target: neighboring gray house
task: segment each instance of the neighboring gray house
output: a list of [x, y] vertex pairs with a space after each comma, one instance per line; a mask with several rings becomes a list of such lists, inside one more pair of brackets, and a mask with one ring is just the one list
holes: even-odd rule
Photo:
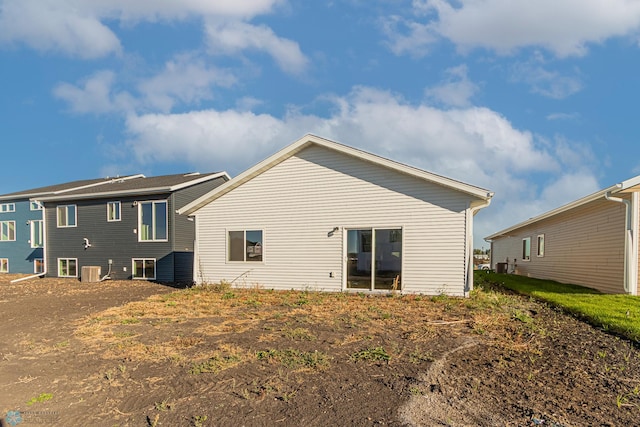
[[640, 175], [632, 178], [493, 234], [485, 238], [491, 245], [492, 268], [497, 269], [499, 262], [506, 266], [507, 272], [543, 279], [586, 286], [608, 293], [625, 293], [638, 296], [639, 255], [638, 239], [640, 212], [639, 205]]
[[194, 173], [151, 177], [140, 175], [112, 179], [101, 185], [88, 187], [31, 199], [44, 206], [44, 262], [47, 276], [80, 277], [83, 266], [100, 267], [100, 276], [115, 279], [142, 279], [166, 282], [188, 282], [192, 280], [194, 224], [189, 218], [177, 215], [174, 211], [229, 180], [226, 172], [205, 174]]
[[64, 193], [76, 189], [87, 188], [105, 183], [110, 180], [102, 178], [103, 179], [84, 180], [71, 182], [15, 192], [8, 194], [0, 195], [0, 273], [37, 274], [44, 272], [43, 252], [44, 232], [42, 205], [29, 199]]
[[196, 253], [194, 279], [197, 283], [227, 281], [236, 286], [261, 286], [266, 288], [337, 291], [389, 291], [395, 289], [405, 293], [465, 295], [473, 287], [473, 217], [476, 212], [489, 204], [493, 193], [483, 189], [402, 164], [312, 135], [307, 135], [238, 176], [177, 211], [196, 218]]

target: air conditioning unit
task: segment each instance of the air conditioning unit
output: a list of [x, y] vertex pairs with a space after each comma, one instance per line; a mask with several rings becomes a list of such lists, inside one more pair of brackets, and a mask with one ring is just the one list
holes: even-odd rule
[[81, 269], [81, 282], [85, 282], [92, 283], [99, 282], [101, 277], [101, 266], [83, 266]]

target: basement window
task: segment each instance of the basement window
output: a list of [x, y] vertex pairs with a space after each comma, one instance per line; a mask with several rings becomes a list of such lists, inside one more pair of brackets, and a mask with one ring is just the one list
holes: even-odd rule
[[132, 261], [132, 279], [155, 280], [156, 276], [156, 259], [133, 258]]
[[77, 259], [71, 258], [68, 259], [60, 258], [58, 260], [58, 277], [78, 277], [77, 270]]
[[8, 273], [9, 271], [9, 262], [8, 258], [0, 258], [0, 273]]

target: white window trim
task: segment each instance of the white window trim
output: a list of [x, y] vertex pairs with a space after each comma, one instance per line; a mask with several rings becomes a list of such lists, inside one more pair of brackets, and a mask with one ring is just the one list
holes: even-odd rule
[[[264, 228], [231, 228], [225, 230], [226, 235], [225, 239], [226, 243], [226, 252], [225, 257], [226, 263], [237, 264], [241, 263], [246, 264], [257, 265], [264, 264], [266, 259], [265, 254], [265, 247], [266, 233]], [[229, 232], [237, 232], [242, 231], [244, 234], [244, 240], [246, 245], [246, 233], [248, 231], [262, 231], [262, 261], [247, 261], [246, 252], [246, 246], [243, 250], [244, 260], [240, 261], [234, 261], [230, 260], [230, 247]]]
[[[132, 266], [131, 270], [132, 274], [132, 279], [135, 280], [156, 280], [157, 274], [157, 262], [156, 258], [132, 258]], [[144, 262], [149, 261], [153, 261], [154, 263], [154, 275], [152, 278], [146, 277], [136, 277], [134, 276], [135, 270], [135, 262], [137, 261], [142, 261], [144, 266]], [[144, 267], [143, 269], [143, 275], [144, 273]]]
[[[44, 243], [44, 235], [43, 237], [44, 227], [43, 220], [31, 220], [30, 223], [30, 240], [29, 240], [31, 249], [32, 248], [38, 248], [43, 247]], [[42, 240], [42, 244], [38, 245], [34, 245], [34, 232], [36, 228], [36, 224], [39, 224], [40, 236]]]
[[[109, 201], [106, 206], [107, 212], [107, 222], [119, 222], [121, 221], [122, 213], [121, 206], [122, 208], [122, 203], [119, 201]], [[110, 213], [109, 206], [113, 204], [117, 204], [117, 219], [110, 219], [109, 214]]]
[[[72, 228], [77, 227], [77, 222], [78, 212], [77, 205], [73, 204], [68, 204], [70, 205], [60, 205], [56, 206], [56, 222], [57, 228]], [[71, 206], [75, 207], [74, 208], [74, 224], [72, 225], [60, 225], [59, 209], [63, 207], [67, 208]], [[67, 213], [67, 224], [68, 222], [68, 211]]]
[[[31, 201], [30, 204], [30, 210], [32, 211], [36, 211], [43, 210], [43, 208], [42, 204], [36, 201]], [[36, 208], [34, 210], [34, 206], [35, 204]]]
[[[9, 259], [7, 258], [0, 258], [0, 273], [9, 273]], [[6, 267], [7, 265], [6, 271], [2, 270], [2, 265], [3, 261], [6, 261]]]
[[37, 261], [44, 262], [44, 259], [42, 258], [34, 258], [33, 265], [34, 263], [34, 267], [33, 270], [34, 274], [38, 274], [44, 272], [44, 264], [42, 264], [42, 271], [38, 271], [37, 266]]
[[[545, 235], [543, 234], [539, 234], [538, 236], [537, 234], [536, 245], [537, 245], [536, 250], [537, 257], [544, 257], [544, 253]], [[540, 248], [540, 243], [541, 239], [543, 244], [543, 249], [541, 253]]]
[[[0, 242], [11, 242], [16, 241], [17, 230], [16, 229], [16, 221], [12, 220], [8, 221], [0, 221]], [[4, 223], [8, 224], [13, 223], [13, 238], [6, 239], [6, 240], [1, 238], [2, 232], [1, 228]]]
[[[169, 239], [169, 210], [168, 212], [169, 206], [168, 200], [153, 200], [147, 201], [138, 202], [138, 227], [137, 231], [138, 237], [138, 241], [143, 243], [148, 242], [167, 242]], [[165, 203], [166, 225], [166, 229], [165, 229], [167, 238], [163, 239], [147, 239], [143, 240], [141, 237], [142, 235], [141, 231], [142, 227], [142, 205], [150, 203], [154, 206], [153, 213], [154, 211], [152, 228], [155, 232], [156, 228], [155, 219], [156, 221], [155, 212], [156, 212], [155, 205], [159, 203]]]
[[[77, 278], [78, 276], [78, 263], [77, 258], [59, 258], [57, 259], [58, 265], [58, 277], [65, 278]], [[61, 275], [61, 261], [72, 261], [70, 260], [75, 260], [76, 270], [75, 275]]]
[[[529, 262], [531, 259], [531, 236], [522, 238], [521, 253], [521, 257], [522, 261], [527, 262]], [[529, 242], [529, 257], [527, 258], [525, 258], [524, 249], [524, 243], [527, 239]]]
[[5, 204], [0, 204], [0, 213], [6, 213], [15, 212], [15, 203], [3, 203]]

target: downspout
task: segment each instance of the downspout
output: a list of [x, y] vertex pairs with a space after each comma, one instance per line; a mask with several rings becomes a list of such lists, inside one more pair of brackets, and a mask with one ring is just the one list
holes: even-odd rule
[[[32, 279], [38, 277], [44, 277], [47, 273], [46, 250], [46, 241], [47, 237], [46, 228], [46, 218], [45, 216], [46, 210], [43, 203], [39, 203], [42, 207], [43, 235], [43, 244], [42, 248], [43, 254], [43, 259], [42, 257], [44, 267], [43, 272], [32, 275], [25, 277], [12, 280], [10, 283], [15, 283], [26, 280]], [[33, 223], [30, 224], [33, 226]]]
[[[623, 286], [626, 293], [630, 294], [637, 289], [637, 280], [634, 280], [637, 276], [636, 272], [632, 271], [634, 265], [638, 264], [633, 260], [634, 252], [637, 253], [637, 243], [635, 242], [633, 225], [636, 221], [633, 220], [634, 212], [632, 201], [612, 196], [611, 191], [607, 191], [604, 196], [606, 200], [619, 203], [623, 203], [625, 206], [625, 233], [624, 256], [624, 277]], [[634, 200], [635, 192], [632, 197]]]
[[473, 207], [469, 206], [468, 212], [471, 216], [467, 220], [467, 264], [465, 294], [473, 290], [473, 218], [477, 212], [477, 211], [490, 205], [493, 194], [489, 192], [488, 199]]

